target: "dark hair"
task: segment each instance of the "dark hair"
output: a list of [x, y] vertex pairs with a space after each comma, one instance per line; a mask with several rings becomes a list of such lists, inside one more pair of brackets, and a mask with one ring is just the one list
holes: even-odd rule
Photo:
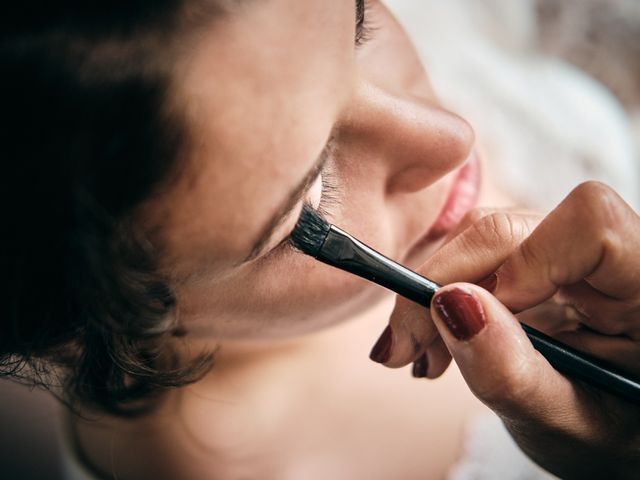
[[163, 389], [196, 380], [207, 368], [211, 359], [204, 355], [185, 367], [171, 360], [167, 346], [174, 329], [173, 311], [175, 301], [165, 279], [158, 273], [156, 253], [136, 226], [135, 209], [173, 172], [187, 148], [186, 122], [171, 102], [171, 83], [175, 57], [171, 48], [180, 32], [182, 0], [106, 0], [94, 2], [65, 1], [11, 2], [3, 8], [0, 38], [0, 90], [3, 120], [0, 132], [2, 163], [0, 204], [3, 235], [0, 241], [0, 366], [3, 374], [41, 384], [55, 384], [60, 377], [66, 400], [121, 414], [143, 411]]

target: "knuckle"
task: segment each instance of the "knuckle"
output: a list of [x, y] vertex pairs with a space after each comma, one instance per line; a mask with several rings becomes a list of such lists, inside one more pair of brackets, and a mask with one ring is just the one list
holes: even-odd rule
[[628, 222], [629, 218], [628, 214], [629, 208], [617, 193], [605, 184], [595, 181], [589, 181], [578, 186], [571, 195], [573, 206], [579, 217], [579, 225], [589, 237], [600, 245], [602, 254], [614, 255], [621, 250], [626, 240], [622, 237], [622, 230], [629, 227]]
[[602, 195], [606, 196], [612, 194], [613, 190], [609, 186], [602, 182], [593, 180], [589, 180], [580, 184], [571, 192], [570, 196], [575, 197], [587, 201], [594, 197], [598, 197]]
[[477, 235], [484, 241], [488, 243], [510, 243], [519, 240], [512, 216], [505, 212], [494, 212], [485, 216], [478, 222], [474, 226]]
[[464, 217], [462, 222], [472, 225], [478, 222], [483, 218], [489, 215], [496, 210], [485, 207], [475, 207], [468, 212]]
[[606, 232], [620, 226], [620, 224], [626, 211], [626, 205], [623, 200], [619, 197], [615, 191], [605, 184], [597, 181], [588, 181], [579, 185], [568, 197], [571, 201], [573, 209], [577, 214], [581, 216], [585, 226], [594, 225], [601, 232]]
[[544, 251], [536, 246], [535, 242], [523, 242], [518, 250], [520, 262], [521, 261], [524, 271], [536, 271], [542, 268], [546, 278], [550, 278], [553, 282], [557, 275], [552, 272], [554, 266], [553, 262], [547, 261]]
[[399, 301], [393, 311], [390, 317], [390, 323], [395, 332], [408, 336], [415, 348], [426, 346], [433, 340], [436, 335], [437, 331], [432, 321], [428, 310], [408, 301]]

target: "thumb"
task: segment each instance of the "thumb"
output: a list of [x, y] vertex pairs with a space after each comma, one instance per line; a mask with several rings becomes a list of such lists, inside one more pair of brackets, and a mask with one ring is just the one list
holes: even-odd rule
[[513, 314], [493, 296], [477, 285], [458, 283], [442, 287], [434, 297], [431, 307], [431, 315], [438, 330], [472, 391], [478, 398], [503, 417], [516, 422], [533, 420], [547, 424], [562, 416], [568, 407], [577, 400], [575, 391], [571, 383], [554, 369], [533, 347]]

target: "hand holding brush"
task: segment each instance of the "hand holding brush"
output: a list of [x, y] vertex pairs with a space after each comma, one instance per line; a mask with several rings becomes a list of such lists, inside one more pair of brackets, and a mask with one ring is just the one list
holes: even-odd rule
[[[640, 276], [640, 261], [635, 253], [640, 245], [640, 217], [613, 192], [600, 184], [586, 184], [574, 191], [532, 231], [516, 227], [517, 219], [504, 212], [484, 217], [452, 239], [415, 273], [388, 259], [307, 209], [293, 234], [294, 245], [319, 260], [368, 279], [400, 294], [391, 322], [372, 351], [372, 359], [395, 368], [414, 361], [414, 375], [436, 377], [444, 371], [452, 354], [473, 393], [502, 417], [513, 436], [529, 456], [559, 476], [576, 475], [576, 466], [587, 475], [608, 471], [623, 479], [640, 465], [640, 384], [635, 377], [640, 373]], [[574, 307], [584, 323], [580, 329], [564, 331], [561, 342], [527, 326], [521, 326], [513, 313], [538, 305], [559, 294]], [[484, 278], [483, 284], [495, 294], [470, 283], [455, 283], [442, 287], [418, 274], [424, 270], [442, 281], [447, 279]], [[582, 465], [575, 456], [590, 459]], [[514, 232], [520, 232], [523, 238], [514, 238]]]

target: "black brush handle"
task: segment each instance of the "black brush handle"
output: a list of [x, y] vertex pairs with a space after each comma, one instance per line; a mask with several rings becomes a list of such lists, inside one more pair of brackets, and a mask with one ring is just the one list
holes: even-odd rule
[[319, 260], [330, 265], [351, 273], [389, 289], [402, 296], [417, 303], [429, 305], [433, 296], [439, 287], [439, 285], [386, 257], [358, 240], [347, 233], [332, 225], [316, 257]]
[[527, 325], [521, 323], [522, 327], [535, 348], [544, 356], [555, 369], [570, 377], [584, 382], [618, 396], [636, 404], [640, 404], [640, 382], [626, 376], [604, 362], [557, 341], [551, 337]]
[[[432, 297], [441, 286], [386, 257], [335, 226], [332, 225], [316, 258], [323, 262], [366, 279], [389, 289], [400, 295], [421, 305], [429, 307]], [[636, 404], [640, 404], [640, 383], [601, 361], [561, 343], [531, 327], [521, 323], [523, 329], [535, 348], [544, 356], [555, 369], [571, 377], [621, 397]]]

